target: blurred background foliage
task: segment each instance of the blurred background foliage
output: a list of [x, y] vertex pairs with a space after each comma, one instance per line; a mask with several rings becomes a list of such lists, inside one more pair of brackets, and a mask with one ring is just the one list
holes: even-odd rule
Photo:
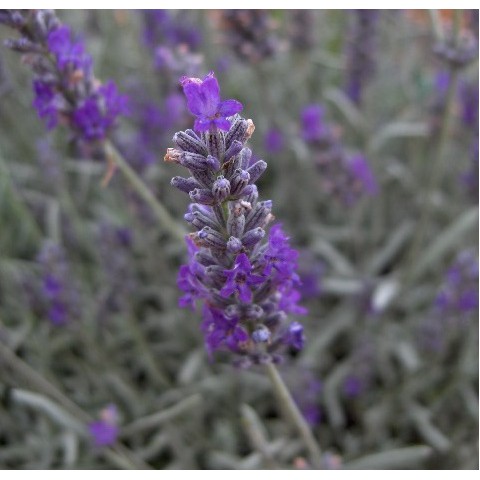
[[[173, 217], [181, 221], [187, 206], [184, 197], [169, 185], [177, 170], [161, 161], [175, 131], [189, 127], [193, 123], [184, 109], [169, 102], [179, 94], [178, 78], [184, 74], [202, 77], [214, 69], [225, 98], [238, 98], [257, 127], [249, 147], [270, 166], [259, 185], [261, 196], [273, 200], [275, 214], [300, 252], [300, 273], [304, 283], [307, 346], [280, 369], [324, 450], [324, 468], [478, 468], [478, 52], [469, 64], [453, 68], [434, 52], [439, 32], [446, 38], [456, 21], [461, 35], [478, 40], [478, 12], [379, 11], [366, 56], [355, 59], [368, 69], [360, 103], [351, 100], [345, 87], [355, 49], [356, 11], [264, 11], [240, 15], [228, 11], [168, 11], [166, 23], [150, 11], [57, 11], [59, 18], [85, 39], [98, 79], [112, 79], [131, 97], [132, 113], [115, 131], [115, 143]], [[105, 189], [102, 184], [106, 164], [74, 148], [65, 128], [48, 134], [32, 109], [31, 74], [12, 51], [0, 49], [0, 464], [4, 469], [149, 467], [166, 469], [303, 468], [303, 446], [281, 417], [263, 371], [234, 369], [225, 355], [209, 361], [204, 351], [199, 314], [177, 308], [176, 274], [185, 257], [185, 246], [156, 224], [151, 211], [118, 171]], [[301, 111], [310, 104], [322, 105], [324, 117], [346, 151], [364, 155], [379, 185], [375, 195], [360, 195], [353, 204], [342, 203], [326, 186], [337, 181], [319, 168], [317, 147], [305, 140]], [[94, 447], [87, 426], [110, 403], [118, 408], [119, 441], [110, 447]], [[45, 279], [54, 270], [68, 299], [68, 313], [52, 311], [51, 298], [45, 292]], [[441, 76], [454, 73], [458, 86], [449, 99]], [[454, 302], [466, 292], [475, 298], [467, 306]], [[469, 106], [477, 116], [472, 125], [464, 115]], [[0, 39], [12, 36], [2, 25]], [[55, 326], [55, 313], [67, 319]]]

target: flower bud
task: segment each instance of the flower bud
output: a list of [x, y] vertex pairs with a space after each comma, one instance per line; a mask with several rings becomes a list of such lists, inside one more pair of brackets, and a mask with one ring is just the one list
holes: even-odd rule
[[265, 171], [267, 167], [267, 163], [263, 160], [259, 160], [247, 170], [250, 175], [250, 183], [254, 183]]
[[211, 191], [207, 189], [201, 189], [197, 188], [188, 193], [190, 194], [189, 195], [192, 200], [192, 201], [206, 205], [212, 205], [215, 203], [215, 199]]
[[271, 333], [269, 329], [265, 326], [261, 325], [255, 329], [252, 333], [252, 340], [256, 343], [268, 343], [271, 337]]
[[173, 138], [174, 143], [182, 150], [188, 152], [199, 154], [206, 157], [208, 155], [208, 151], [206, 147], [197, 136], [193, 136], [185, 132], [180, 131], [175, 134]]
[[242, 242], [245, 247], [251, 247], [258, 243], [265, 235], [265, 230], [261, 229], [263, 228], [258, 227], [245, 233], [242, 238]]
[[171, 185], [186, 193], [188, 193], [196, 188], [201, 188], [200, 184], [192, 177], [186, 178], [175, 176], [177, 177], [173, 177], [171, 181]]
[[216, 181], [214, 183], [212, 188], [212, 192], [214, 197], [217, 202], [223, 202], [229, 197], [230, 193], [230, 182], [222, 176], [218, 176]]
[[246, 170], [236, 169], [231, 179], [231, 195], [240, 195], [245, 187], [247, 186], [250, 180], [250, 175]]
[[238, 238], [231, 236], [228, 241], [227, 244], [227, 250], [231, 253], [238, 253], [242, 248], [242, 243]]

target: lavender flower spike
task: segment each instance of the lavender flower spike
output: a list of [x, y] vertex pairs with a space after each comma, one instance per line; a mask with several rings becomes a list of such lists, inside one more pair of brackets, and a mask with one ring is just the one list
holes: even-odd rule
[[196, 117], [195, 126], [198, 134], [191, 130], [176, 133], [173, 140], [176, 146], [167, 150], [165, 161], [180, 164], [190, 170], [189, 178], [174, 177], [172, 184], [189, 195], [193, 202], [184, 218], [197, 230], [187, 237], [189, 263], [181, 267], [178, 278], [178, 286], [185, 293], [178, 303], [182, 307], [202, 306], [203, 321], [202, 326], [207, 350], [210, 355], [217, 350], [227, 350], [237, 355], [238, 364], [244, 367], [255, 364], [281, 361], [281, 352], [289, 348], [299, 350], [304, 346], [303, 326], [298, 321], [289, 322], [287, 315], [306, 312], [297, 303], [301, 297], [297, 289], [300, 282], [296, 273], [298, 253], [290, 247], [288, 238], [278, 223], [266, 234], [267, 227], [273, 220], [271, 201], [259, 201], [258, 189], [254, 183], [267, 168], [263, 159], [253, 163], [251, 150], [244, 146], [254, 131], [254, 123], [235, 114], [243, 108], [236, 100], [220, 101], [218, 84], [212, 72], [204, 80], [185, 78], [181, 79], [190, 112]]
[[34, 108], [49, 130], [60, 124], [66, 124], [73, 132], [74, 138], [85, 145], [105, 140], [115, 126], [118, 117], [128, 113], [127, 97], [119, 93], [115, 84], [111, 81], [101, 84], [93, 75], [93, 60], [85, 51], [83, 42], [74, 38], [69, 27], [61, 24], [53, 10], [0, 10], [0, 22], [17, 30], [20, 34], [20, 38], [6, 40], [6, 46], [23, 54], [25, 62], [32, 68], [34, 74], [33, 87], [35, 97], [33, 103]]

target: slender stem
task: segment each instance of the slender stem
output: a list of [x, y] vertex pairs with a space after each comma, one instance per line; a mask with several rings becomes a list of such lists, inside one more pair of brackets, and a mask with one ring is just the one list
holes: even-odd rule
[[268, 363], [265, 367], [279, 401], [285, 414], [298, 431], [309, 453], [312, 464], [315, 468], [320, 468], [321, 462], [321, 450], [308, 425], [298, 408], [288, 389], [274, 364]]
[[126, 321], [127, 327], [132, 335], [133, 338], [137, 345], [140, 355], [142, 355], [145, 360], [149, 372], [158, 383], [163, 387], [169, 387], [171, 383], [164, 372], [160, 368], [153, 354], [144, 334], [133, 315], [129, 313], [126, 316]]
[[183, 241], [186, 232], [171, 216], [165, 207], [158, 201], [144, 182], [130, 166], [120, 153], [111, 142], [106, 142], [105, 149], [107, 156], [120, 170], [136, 191], [152, 209], [160, 223], [172, 236]]

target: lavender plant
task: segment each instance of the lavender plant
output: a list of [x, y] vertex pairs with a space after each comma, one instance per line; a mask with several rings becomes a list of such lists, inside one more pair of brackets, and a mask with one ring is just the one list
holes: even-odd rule
[[[478, 261], [478, 94], [477, 57], [463, 65], [431, 53], [436, 42], [458, 50], [477, 41], [478, 11], [425, 11], [379, 12], [381, 24], [373, 22], [376, 39], [381, 32], [382, 47], [371, 50], [376, 73], [361, 84], [360, 105], [346, 99], [345, 61], [350, 52], [348, 24], [357, 14], [350, 11], [266, 11], [237, 15], [247, 23], [238, 26], [213, 21], [232, 12], [184, 11], [36, 11], [2, 12], [1, 19], [26, 18], [29, 33], [35, 19], [55, 18], [83, 36], [64, 36], [74, 65], [62, 67], [46, 41], [44, 50], [17, 55], [4, 48], [0, 56], [0, 170], [0, 466], [9, 469], [324, 469], [478, 469]], [[59, 103], [77, 72], [91, 79], [93, 58], [99, 78], [114, 78], [129, 97], [129, 119], [121, 122], [121, 114], [94, 139], [87, 138], [72, 116], [83, 103], [56, 110], [57, 127], [48, 136], [31, 105], [31, 62], [45, 57]], [[191, 198], [187, 213], [189, 259], [181, 262], [187, 229], [180, 226], [186, 203], [168, 184], [172, 182]], [[236, 101], [222, 102], [218, 85], [248, 108], [247, 118]], [[428, 105], [432, 97], [436, 107], [434, 129], [428, 130]], [[282, 220], [295, 242], [295, 250], [272, 214]], [[219, 76], [203, 76], [202, 56]], [[117, 176], [111, 166], [101, 187], [105, 161], [120, 168]], [[268, 174], [260, 177], [265, 165], [260, 155], [269, 156]], [[2, 42], [13, 30], [0, 24]], [[247, 57], [230, 50], [247, 44]], [[159, 162], [169, 145], [168, 163]], [[49, 80], [34, 69], [35, 79]], [[202, 331], [207, 354], [198, 339]], [[444, 71], [437, 85], [431, 80]]]
[[7, 46], [13, 50], [22, 53], [24, 62], [30, 66], [34, 73], [33, 88], [35, 97], [33, 105], [49, 130], [63, 123], [71, 129], [74, 140], [87, 144], [105, 140], [115, 126], [118, 117], [127, 113], [127, 98], [119, 93], [113, 80], [102, 84], [93, 76], [93, 62], [91, 56], [86, 53], [83, 41], [73, 38], [70, 28], [62, 24], [52, 10], [1, 10], [0, 15], [0, 22], [17, 30], [20, 34], [20, 38], [7, 40]]
[[338, 137], [338, 135], [332, 127], [326, 123], [324, 109], [319, 105], [309, 105], [303, 109], [301, 114], [303, 138], [312, 149], [314, 153], [314, 162], [321, 176], [321, 182], [325, 193], [346, 206], [352, 206], [364, 195], [372, 196], [378, 194], [378, 186], [373, 173], [365, 157], [359, 154], [350, 154], [346, 152]]
[[252, 152], [245, 144], [254, 131], [254, 123], [237, 115], [244, 107], [236, 100], [220, 101], [219, 84], [211, 72], [203, 80], [185, 77], [181, 81], [190, 111], [196, 117], [194, 130], [176, 133], [174, 137], [176, 148], [168, 150], [165, 161], [179, 164], [189, 169], [191, 178], [174, 177], [171, 184], [187, 193], [193, 202], [184, 218], [198, 230], [188, 237], [189, 263], [181, 268], [177, 285], [185, 292], [179, 305], [193, 307], [197, 300], [202, 301], [203, 329], [207, 349], [210, 354], [217, 349], [227, 349], [239, 355], [243, 366], [280, 360], [279, 353], [286, 345], [298, 350], [304, 345], [303, 328], [299, 322], [288, 322], [288, 314], [305, 313], [299, 305], [298, 278], [296, 271], [298, 254], [290, 245], [281, 225], [276, 224], [271, 229], [265, 242], [266, 228], [273, 220], [271, 201], [260, 201], [256, 182], [268, 166], [262, 159], [252, 163]]

